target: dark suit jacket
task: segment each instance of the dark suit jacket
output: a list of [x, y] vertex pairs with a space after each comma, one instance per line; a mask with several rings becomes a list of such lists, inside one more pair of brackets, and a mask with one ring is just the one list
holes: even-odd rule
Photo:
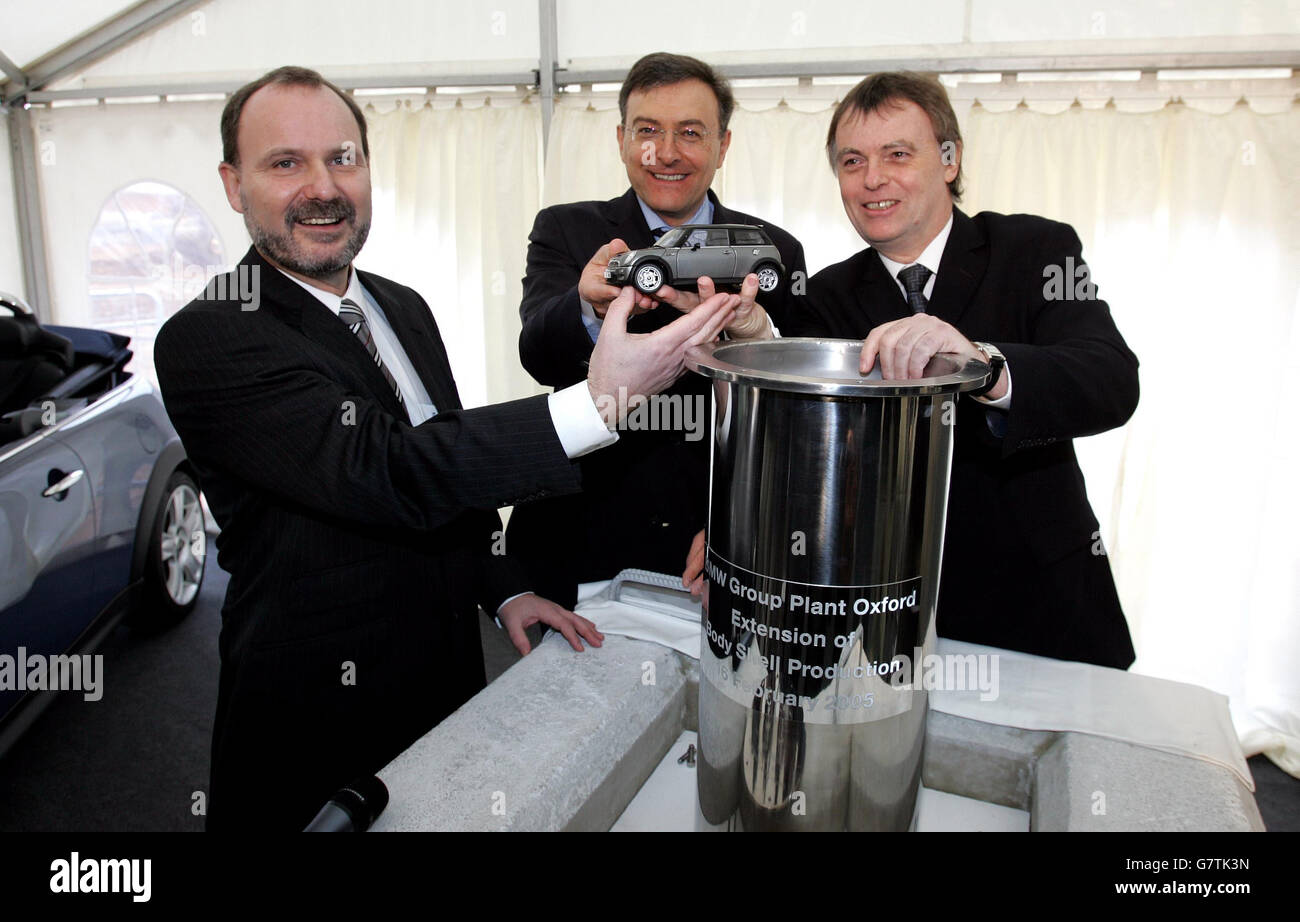
[[521, 568], [490, 553], [500, 505], [579, 488], [578, 467], [565, 457], [542, 397], [462, 411], [445, 350], [429, 307], [413, 290], [362, 271], [359, 278], [379, 303], [439, 410], [437, 417], [413, 428], [359, 340], [326, 307], [250, 250], [236, 271], [255, 272], [260, 304], [241, 311], [237, 284], [210, 288], [162, 326], [154, 355], [163, 398], [220, 526], [219, 563], [230, 575], [220, 639], [222, 664], [214, 738], [208, 827], [302, 829], [335, 790], [362, 774], [375, 772], [484, 685], [477, 607], [493, 611], [505, 599], [530, 587]]
[[[1132, 415], [1138, 401], [1138, 362], [1117, 330], [1105, 301], [1074, 299], [1079, 280], [1068, 277], [1069, 300], [1047, 289], [1051, 267], [1078, 274], [1084, 264], [1079, 239], [1070, 226], [1034, 216], [983, 213], [971, 218], [955, 208], [953, 226], [940, 265], [928, 311], [956, 327], [970, 340], [991, 342], [1005, 353], [1012, 380], [1012, 400], [1001, 438], [992, 433], [987, 418], [996, 413], [965, 397], [959, 404], [938, 613], [938, 632], [945, 637], [1126, 669], [1135, 655], [1106, 557], [1100, 551], [1098, 523], [1088, 503], [1071, 439], [1119, 427]], [[911, 315], [903, 296], [872, 248], [819, 272], [810, 280], [807, 297], [782, 329], [784, 335], [862, 339], [877, 325]]]
[[[678, 431], [623, 431], [616, 445], [582, 459], [583, 494], [521, 506], [512, 513], [508, 538], [510, 551], [527, 563], [541, 593], [572, 606], [578, 582], [609, 578], [628, 566], [670, 573], [681, 573], [692, 536], [705, 525], [707, 515], [710, 388], [704, 378], [688, 372], [665, 395], [692, 402], [698, 428], [694, 433]], [[617, 199], [556, 205], [540, 211], [530, 235], [521, 314], [520, 356], [524, 366], [539, 383], [560, 388], [584, 379], [593, 344], [583, 322], [577, 286], [582, 269], [601, 246], [617, 236], [632, 249], [650, 246], [654, 241], [632, 189]], [[763, 224], [780, 252], [786, 277], [779, 294], [759, 299], [780, 327], [790, 302], [791, 275], [807, 271], [802, 246], [789, 233], [758, 218], [724, 208], [710, 190], [715, 223]], [[631, 332], [652, 332], [682, 315], [668, 306], [631, 319]]]

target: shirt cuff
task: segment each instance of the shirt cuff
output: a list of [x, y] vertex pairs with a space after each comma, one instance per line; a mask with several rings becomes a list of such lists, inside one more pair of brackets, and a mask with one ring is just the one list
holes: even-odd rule
[[497, 606], [497, 627], [500, 627], [500, 610], [503, 609], [517, 598], [522, 598], [525, 596], [532, 596], [533, 590], [529, 588], [528, 592], [517, 592]]
[[583, 323], [593, 343], [597, 340], [603, 321], [595, 314], [594, 309], [590, 304], [580, 297], [581, 310]]
[[566, 454], [570, 459], [577, 458], [618, 441], [618, 434], [609, 430], [591, 398], [586, 379], [566, 388], [554, 392], [548, 396], [548, 404], [553, 424]]
[[1002, 397], [992, 400], [985, 397], [974, 397], [975, 400], [982, 403], [991, 408], [1003, 410], [1009, 410], [1011, 404], [1012, 390], [1012, 381], [1010, 368], [1009, 364], [1004, 366], [1007, 382], [1007, 391]]
[[498, 628], [505, 629], [500, 620], [501, 612], [507, 604], [523, 596], [533, 594], [530, 590], [527, 592], [519, 593], [508, 598], [499, 605], [494, 618]]

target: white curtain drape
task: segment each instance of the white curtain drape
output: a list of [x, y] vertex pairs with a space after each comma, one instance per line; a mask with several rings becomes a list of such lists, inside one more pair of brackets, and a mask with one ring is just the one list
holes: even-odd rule
[[[217, 171], [221, 150], [218, 128], [220, 101], [176, 104], [103, 105], [46, 109], [33, 118], [39, 161], [37, 172], [45, 218], [52, 304], [41, 306], [43, 316], [63, 325], [108, 326], [133, 338], [134, 370], [152, 378], [152, 337], [169, 311], [174, 311], [202, 290], [203, 279], [240, 260], [249, 243], [241, 217], [229, 208]], [[114, 217], [116, 192], [140, 182], [163, 184], [189, 197], [204, 214], [216, 235], [192, 276], [178, 270], [175, 253], [157, 245], [157, 239], [140, 235], [141, 228], [119, 225], [109, 239], [111, 255], [122, 258], [140, 283], [153, 277], [158, 284], [143, 284], [157, 300], [152, 308], [146, 301], [108, 319], [100, 312], [91, 294], [92, 263], [98, 266], [105, 254], [102, 247], [91, 247], [92, 232], [103, 213]]]
[[[371, 235], [357, 265], [415, 287], [432, 307], [445, 340], [464, 403], [473, 406], [539, 392], [517, 358], [518, 316], [527, 234], [540, 200], [541, 170], [540, 116], [537, 105], [504, 95], [485, 105], [482, 96], [461, 105], [453, 98], [417, 108], [402, 106], [367, 111], [372, 159], [374, 214]], [[57, 108], [42, 111], [35, 120], [37, 143], [44, 156], [39, 173], [50, 252], [54, 321], [65, 324], [93, 324], [88, 285], [88, 239], [102, 208], [115, 191], [140, 180], [166, 183], [193, 198], [219, 233], [222, 255], [207, 268], [210, 275], [241, 258], [249, 243], [241, 217], [228, 207], [217, 173], [220, 151], [218, 124], [221, 101]], [[201, 279], [176, 280], [173, 309], [202, 289]], [[145, 356], [150, 336], [133, 332]]]
[[531, 101], [494, 98], [490, 103], [401, 106], [385, 112], [368, 111], [374, 194], [373, 231], [357, 265], [407, 284], [419, 291], [432, 308], [449, 354], [463, 403], [469, 407], [544, 392], [521, 367], [518, 356], [519, 314], [528, 233], [541, 198], [541, 120], [538, 106]]
[[1297, 168], [1300, 120], [1295, 111], [1260, 115], [1244, 104], [1218, 115], [1174, 104], [1146, 114], [1072, 108], [1058, 115], [972, 110], [965, 130], [970, 209], [1040, 213], [1075, 225], [1097, 284], [1141, 364], [1142, 398], [1136, 415], [1124, 429], [1077, 443], [1138, 652], [1137, 671], [1207, 686], [1227, 694], [1246, 751], [1265, 751], [1291, 773], [1300, 773], [1300, 682], [1292, 664], [1300, 648], [1300, 548], [1292, 524], [1300, 517], [1300, 492], [1294, 477], [1300, 456], [1289, 386], [1300, 370], [1300, 185]]

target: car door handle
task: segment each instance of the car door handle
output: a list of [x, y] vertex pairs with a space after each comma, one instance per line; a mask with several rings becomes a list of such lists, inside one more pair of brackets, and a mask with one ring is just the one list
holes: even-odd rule
[[60, 494], [66, 493], [70, 488], [81, 480], [84, 476], [84, 470], [78, 469], [62, 477], [58, 482], [51, 485], [42, 492], [42, 496], [47, 498], [56, 497]]

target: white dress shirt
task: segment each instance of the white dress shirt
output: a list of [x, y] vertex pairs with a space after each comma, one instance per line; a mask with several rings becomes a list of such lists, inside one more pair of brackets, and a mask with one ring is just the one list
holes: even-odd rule
[[[418, 425], [435, 416], [437, 412], [419, 376], [379, 305], [360, 281], [356, 272], [349, 268], [349, 283], [344, 295], [322, 290], [289, 274], [283, 273], [337, 315], [344, 297], [356, 303], [366, 318], [381, 359], [392, 373], [405, 402], [411, 425]], [[596, 407], [585, 380], [548, 396], [548, 404], [552, 420], [567, 457], [576, 458], [617, 441], [618, 434], [609, 430]]]
[[[899, 278], [900, 271], [911, 265], [922, 265], [931, 272], [922, 293], [929, 302], [935, 285], [940, 264], [953, 224], [953, 218], [950, 213], [949, 219], [935, 238], [930, 242], [917, 259], [910, 263], [898, 263], [877, 250], [883, 265], [895, 281], [906, 300], [907, 290]], [[1007, 391], [1002, 397], [994, 400], [979, 396], [975, 399], [995, 409], [1009, 409], [1011, 402], [1011, 371], [1008, 364], [1004, 369], [1007, 377]]]

